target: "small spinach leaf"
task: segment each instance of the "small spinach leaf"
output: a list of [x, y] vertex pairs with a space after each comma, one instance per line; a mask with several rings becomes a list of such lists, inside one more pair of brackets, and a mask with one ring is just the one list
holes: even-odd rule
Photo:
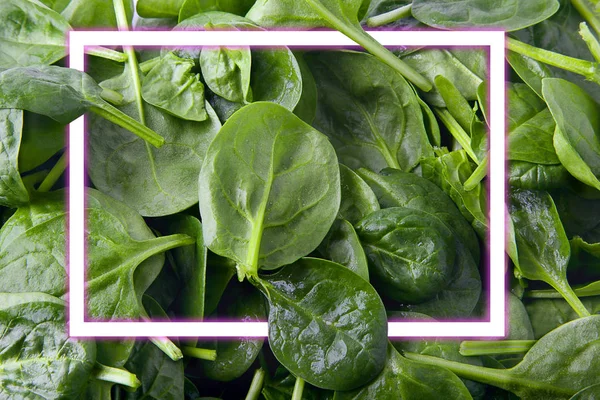
[[352, 170], [344, 165], [340, 163], [341, 193], [341, 200], [340, 209], [338, 214], [341, 218], [345, 219], [354, 224], [371, 213], [380, 209], [380, 205], [374, 192], [364, 180]]
[[23, 111], [12, 109], [0, 109], [0, 205], [14, 207], [25, 204], [29, 201], [29, 195], [24, 185], [19, 172], [18, 161], [18, 157], [21, 140], [23, 121]]
[[185, 0], [182, 5], [179, 11], [179, 22], [194, 16], [194, 15], [210, 11], [220, 11], [237, 15], [245, 15], [247, 12], [255, 2], [255, 0]]
[[369, 280], [369, 273], [366, 255], [359, 239], [352, 225], [348, 221], [341, 219], [337, 219], [332, 226], [326, 237], [319, 247], [319, 252], [326, 258], [334, 262], [344, 265], [367, 281]]
[[240, 47], [234, 48], [221, 47], [215, 48], [203, 47], [199, 60], [202, 75], [207, 86], [217, 95], [231, 102], [245, 103], [251, 101], [250, 83], [251, 67], [251, 53], [249, 48]]

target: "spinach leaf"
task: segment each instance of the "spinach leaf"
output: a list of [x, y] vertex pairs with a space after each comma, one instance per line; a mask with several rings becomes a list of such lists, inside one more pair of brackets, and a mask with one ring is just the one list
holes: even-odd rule
[[430, 299], [445, 288], [454, 270], [455, 258], [454, 238], [452, 232], [437, 218], [425, 212], [403, 207], [393, 207], [373, 212], [357, 224], [357, 232], [360, 238], [370, 265], [374, 285], [379, 292], [402, 303], [420, 303]]
[[186, 120], [203, 121], [208, 118], [204, 103], [204, 86], [199, 79], [199, 75], [193, 75], [190, 71], [194, 66], [194, 61], [180, 58], [172, 53], [167, 53], [148, 73], [144, 78], [142, 84], [142, 96], [145, 101], [175, 116]]
[[64, 57], [66, 53], [65, 35], [71, 28], [65, 19], [55, 12], [36, 1], [22, 0], [5, 0], [0, 3], [0, 18], [3, 22], [0, 28], [0, 68], [24, 67], [38, 65], [50, 65]]
[[43, 293], [0, 293], [0, 357], [0, 397], [8, 399], [19, 398], [31, 398], [33, 393], [39, 398], [51, 399], [68, 398], [78, 398], [82, 395], [93, 368], [96, 356], [96, 347], [93, 341], [79, 341], [70, 339], [65, 329], [65, 303], [59, 299]]
[[395, 207], [404, 207], [425, 212], [436, 217], [457, 235], [473, 256], [473, 259], [478, 261], [480, 257], [479, 242], [473, 230], [446, 193], [433, 183], [417, 175], [392, 169], [383, 169], [379, 175], [365, 169], [361, 169], [357, 172], [372, 188], [382, 208]]
[[541, 22], [553, 15], [559, 8], [559, 2], [555, 0], [519, 0], [505, 1], [501, 4], [491, 3], [485, 0], [470, 0], [459, 2], [452, 0], [435, 0], [431, 1], [421, 0], [413, 0], [412, 15], [420, 21], [430, 26], [443, 29], [457, 29], [476, 26], [480, 28], [485, 27], [489, 28], [496, 27], [508, 31], [515, 31]]
[[141, 381], [141, 386], [134, 392], [126, 392], [125, 398], [128, 400], [140, 399], [157, 400], [179, 400], [183, 398], [184, 384], [184, 368], [182, 360], [176, 361], [172, 360], [149, 341], [137, 342], [133, 353], [125, 366], [129, 371], [137, 375]]
[[294, 114], [295, 114], [308, 124], [312, 124], [316, 114], [317, 100], [317, 87], [313, 76], [308, 65], [304, 59], [304, 53], [295, 51], [294, 55], [299, 67], [302, 80], [302, 88], [301, 95], [294, 109]]
[[362, 178], [349, 168], [340, 163], [341, 195], [341, 202], [338, 216], [354, 224], [371, 213], [380, 209], [380, 206], [377, 198], [367, 183]]
[[[402, 56], [401, 59], [432, 82], [438, 76], [442, 76], [452, 83], [467, 100], [472, 101], [477, 99], [477, 90], [479, 86], [487, 76], [487, 61], [485, 52], [478, 49], [473, 49], [469, 50], [449, 48], [445, 49], [440, 49], [426, 48]], [[437, 89], [433, 88], [433, 90], [422, 94], [423, 99], [431, 106], [442, 107], [447, 106]]]
[[182, 5], [179, 11], [179, 22], [194, 16], [194, 15], [210, 11], [221, 11], [237, 15], [245, 15], [247, 12], [255, 2], [255, 0], [185, 0]]
[[251, 54], [250, 49], [241, 47], [233, 48], [221, 47], [213, 48], [203, 47], [199, 60], [202, 75], [207, 86], [217, 95], [231, 102], [245, 103], [251, 101], [252, 97], [250, 90], [251, 60]]
[[532, 325], [526, 309], [523, 303], [518, 297], [509, 291], [507, 296], [508, 302], [508, 334], [506, 339], [515, 340], [529, 340], [534, 339], [534, 334]]
[[163, 18], [176, 17], [179, 15], [179, 11], [185, 0], [138, 0], [136, 6], [136, 11], [141, 17], [148, 18]]
[[580, 316], [587, 316], [588, 312], [574, 293], [566, 278], [566, 271], [570, 255], [570, 246], [553, 201], [548, 193], [514, 189], [510, 194], [510, 200], [509, 211], [515, 227], [516, 240], [519, 256], [519, 269], [515, 269], [515, 276], [544, 281], [560, 292], [563, 296]]
[[[263, 338], [242, 337], [238, 339], [219, 339], [214, 341], [208, 346], [202, 346], [216, 349], [217, 355], [215, 361], [200, 361], [203, 374], [210, 379], [220, 381], [231, 381], [243, 375], [251, 366], [260, 352], [264, 342]], [[257, 291], [239, 284], [235, 285], [233, 281], [225, 293], [227, 298], [234, 300], [225, 307], [225, 312], [218, 314], [220, 318], [234, 319], [243, 322], [255, 322], [264, 320], [266, 314], [264, 300], [261, 294]]]
[[[67, 124], [89, 110], [117, 124], [156, 146], [160, 146], [164, 143], [164, 139], [153, 131], [127, 115], [119, 111], [101, 98], [102, 89], [86, 74], [77, 70], [53, 66], [43, 66], [39, 67], [22, 67], [0, 71], [0, 108], [17, 108], [45, 115], [63, 124]], [[62, 101], [55, 101], [58, 97]]]
[[376, 41], [363, 30], [359, 23], [367, 9], [368, 2], [361, 0], [350, 0], [346, 1], [332, 0], [306, 0], [299, 2], [291, 0], [266, 0], [256, 2], [246, 15], [247, 18], [262, 26], [270, 27], [277, 26], [310, 28], [321, 27], [328, 27], [338, 30], [362, 46], [368, 51], [383, 62], [407, 78], [422, 90], [427, 91], [431, 89], [431, 83], [413, 69]]
[[[147, 125], [164, 135], [165, 145], [159, 149], [150, 148], [143, 140], [135, 140], [123, 129], [105, 120], [92, 116], [90, 120], [89, 131], [90, 167], [88, 171], [92, 181], [98, 189], [133, 208], [145, 216], [159, 216], [172, 214], [187, 208], [198, 202], [197, 187], [197, 179], [206, 150], [222, 125], [209, 104], [204, 102], [209, 118], [204, 122], [186, 121], [172, 116], [148, 104], [144, 104]], [[137, 115], [129, 68], [122, 75], [112, 80], [103, 82], [103, 86], [121, 93], [124, 99], [124, 105], [119, 108], [127, 115]]]
[[576, 85], [565, 80], [554, 78], [545, 78], [542, 83], [542, 92], [557, 125], [554, 137], [554, 144], [558, 157], [565, 168], [575, 177], [584, 183], [600, 190], [600, 140], [596, 134], [600, 127], [599, 109], [597, 103], [584, 91]]
[[392, 345], [388, 344], [387, 362], [382, 372], [370, 383], [353, 391], [342, 392], [337, 390], [333, 400], [364, 400], [389, 398], [404, 399], [402, 400], [433, 398], [442, 393], [452, 399], [473, 399], [466, 387], [455, 374], [442, 368], [428, 365], [410, 360], [402, 356]]
[[564, 189], [556, 190], [551, 193], [561, 220], [568, 237], [580, 236], [586, 241], [591, 243], [600, 242], [600, 215], [596, 212], [600, 206], [600, 199], [594, 198], [590, 198], [581, 192], [575, 192], [571, 189]]
[[[525, 299], [525, 306], [530, 319], [534, 334], [534, 338], [539, 339], [549, 332], [570, 321], [575, 320], [580, 317], [564, 299], [535, 298], [537, 299]], [[600, 296], [582, 298], [581, 301], [591, 314], [596, 314], [600, 313]]]
[[387, 329], [385, 309], [377, 293], [369, 283], [344, 266], [324, 260], [306, 258], [285, 267], [272, 275], [264, 275], [252, 281], [269, 300], [269, 344], [278, 360], [296, 376], [317, 387], [334, 390], [349, 390], [359, 387], [377, 376], [385, 366], [387, 341]]
[[459, 150], [442, 154], [438, 157], [432, 157], [421, 160], [422, 172], [423, 177], [434, 183], [450, 196], [462, 214], [471, 224], [481, 239], [486, 238], [488, 224], [486, 215], [487, 203], [485, 187], [480, 183], [473, 189], [468, 191], [464, 188], [464, 184], [467, 180], [474, 172], [474, 168], [468, 156], [464, 150]]
[[236, 261], [239, 277], [256, 276], [259, 267], [272, 269], [292, 262], [314, 250], [325, 236], [337, 214], [340, 202], [339, 170], [336, 156], [326, 137], [281, 106], [267, 102], [251, 103], [237, 112], [228, 120], [210, 145], [201, 170], [199, 182], [200, 211], [202, 218], [205, 243], [211, 251]]
[[473, 366], [428, 356], [406, 353], [407, 358], [447, 368], [462, 377], [499, 387], [512, 392], [523, 398], [535, 400], [540, 399], [567, 399], [581, 389], [600, 382], [600, 376], [596, 373], [600, 365], [600, 360], [597, 356], [600, 344], [600, 316], [588, 316], [563, 325], [544, 336], [531, 348], [522, 361], [513, 368], [505, 369], [497, 369]]
[[508, 181], [511, 186], [522, 189], [541, 190], [545, 190], [561, 188], [567, 186], [572, 178], [568, 171], [561, 164], [557, 165], [549, 165], [539, 164], [522, 161], [512, 161], [508, 166]]
[[313, 125], [329, 137], [336, 149], [340, 162], [353, 169], [365, 167], [375, 171], [388, 167], [409, 171], [417, 166], [420, 158], [433, 155], [432, 148], [428, 140], [423, 121], [421, 109], [416, 96], [410, 85], [395, 71], [368, 54], [352, 52], [322, 52], [305, 56], [316, 81], [318, 92], [317, 114]]
[[600, 384], [596, 384], [588, 387], [578, 392], [572, 397], [571, 396], [570, 400], [595, 400], [599, 398], [600, 398]]
[[351, 223], [342, 219], [337, 219], [333, 224], [330, 230], [324, 240], [319, 247], [319, 252], [327, 259], [345, 266], [367, 281], [369, 280], [369, 273], [366, 255], [359, 239]]
[[0, 109], [0, 205], [14, 207], [25, 204], [29, 201], [29, 195], [24, 185], [19, 172], [18, 161], [18, 157], [21, 139], [23, 120], [23, 111], [11, 109]]
[[533, 59], [515, 52], [507, 51], [506, 58], [512, 68], [523, 81], [541, 98], [543, 98], [542, 89], [542, 79], [554, 76], [547, 66]]
[[[39, 0], [60, 14], [75, 28], [117, 28], [117, 22], [114, 9], [113, 2], [102, 0], [63, 0], [59, 1], [47, 0]], [[123, 2], [128, 22], [131, 22], [133, 15], [133, 1], [129, 0], [124, 0]]]

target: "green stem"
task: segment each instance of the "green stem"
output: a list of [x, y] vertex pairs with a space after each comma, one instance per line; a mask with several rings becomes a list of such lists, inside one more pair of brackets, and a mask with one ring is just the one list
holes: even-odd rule
[[367, 25], [370, 27], [377, 27], [391, 23], [403, 18], [411, 16], [412, 3], [398, 8], [376, 16], [367, 19]]
[[104, 102], [91, 107], [90, 110], [100, 116], [128, 130], [147, 142], [156, 147], [161, 147], [165, 142], [164, 138], [149, 128], [115, 108], [114, 106]]
[[570, 390], [558, 387], [550, 387], [548, 383], [522, 377], [513, 373], [511, 369], [497, 369], [477, 366], [451, 361], [436, 357], [407, 352], [404, 353], [405, 357], [409, 359], [422, 362], [431, 365], [439, 366], [450, 370], [460, 377], [478, 382], [495, 386], [509, 391], [513, 391], [518, 388], [527, 388], [539, 391], [543, 393], [551, 392], [558, 394], [557, 398], [568, 398], [573, 394]]
[[577, 313], [580, 318], [587, 317], [591, 315], [590, 313], [577, 296], [569, 285], [568, 283], [561, 284], [554, 284], [554, 282], [547, 282], [556, 289], [573, 309]]
[[258, 399], [262, 389], [265, 376], [265, 372], [262, 368], [258, 368], [255, 372], [248, 392], [244, 400], [256, 400]]
[[143, 62], [139, 64], [140, 71], [145, 74], [149, 72], [152, 68], [160, 62], [160, 57], [157, 57]]
[[102, 92], [100, 93], [100, 97], [104, 100], [112, 104], [112, 105], [116, 105], [118, 106], [123, 104], [123, 96], [119, 93], [113, 90], [105, 88], [102, 88]]
[[61, 156], [57, 162], [44, 179], [39, 186], [37, 190], [39, 192], [48, 192], [54, 185], [58, 180], [65, 170], [67, 165], [67, 161], [66, 152], [64, 152]]
[[199, 359], [211, 361], [215, 361], [217, 356], [216, 350], [210, 349], [198, 348], [190, 346], [181, 346], [181, 350], [183, 355]]
[[[133, 47], [129, 46], [124, 46], [124, 50], [128, 60], [128, 64], [132, 75], [133, 84], [135, 96], [140, 122], [144, 125], [146, 125], [141, 94], [141, 86], [137, 59]], [[124, 31], [130, 30], [129, 29], [127, 18], [124, 6], [123, 0], [113, 0], [113, 4], [119, 30]]]
[[590, 30], [585, 22], [582, 22], [580, 25], [579, 33], [582, 38], [596, 61], [600, 63], [600, 44], [596, 38]]
[[534, 340], [507, 340], [503, 341], [465, 341], [461, 342], [459, 350], [460, 354], [464, 356], [498, 355], [509, 354], [518, 354], [525, 353], [538, 341]]
[[131, 373], [124, 369], [110, 367], [102, 364], [96, 361], [93, 371], [93, 378], [99, 380], [113, 383], [122, 385], [130, 388], [137, 389], [141, 384], [136, 375]]
[[532, 46], [511, 38], [507, 38], [507, 45], [508, 49], [536, 60], [583, 76], [587, 79], [600, 84], [600, 78], [598, 75], [598, 63], [579, 59], [567, 56]]
[[324, 20], [329, 22], [331, 27], [341, 32], [360, 45], [373, 55], [397, 71], [413, 83], [422, 90], [426, 92], [432, 90], [432, 84], [415, 70], [397, 57], [373, 38], [360, 28], [346, 21], [341, 20], [327, 9], [321, 2], [313, 0], [305, 0]]
[[84, 49], [86, 54], [119, 62], [127, 62], [127, 56], [123, 53], [107, 48], [99, 46], [95, 46]]
[[593, 10], [588, 7], [586, 0], [571, 0], [571, 3], [577, 10], [584, 19], [584, 20], [588, 22], [596, 32], [596, 33], [600, 35], [600, 22], [596, 16]]
[[434, 107], [433, 109], [436, 115], [442, 122], [448, 130], [475, 163], [479, 165], [480, 163], [472, 148], [471, 148], [469, 135], [467, 133], [454, 118], [447, 109], [440, 108]]
[[291, 400], [302, 400], [303, 391], [305, 382], [302, 378], [298, 377], [296, 377], [296, 379], [293, 391]]
[[152, 337], [148, 339], [168, 356], [172, 361], [177, 361], [183, 358], [182, 352], [170, 339], [166, 338], [158, 338]]
[[[589, 284], [579, 287], [572, 289], [577, 297], [581, 297], [600, 296], [600, 281], [596, 281]], [[525, 297], [532, 298], [544, 298], [555, 299], [564, 297], [559, 292], [553, 289], [545, 289], [541, 290], [531, 290], [525, 292]]]
[[487, 174], [487, 169], [489, 158], [487, 155], [485, 157], [472, 174], [465, 182], [463, 186], [466, 191], [470, 191], [476, 188], [482, 180]]

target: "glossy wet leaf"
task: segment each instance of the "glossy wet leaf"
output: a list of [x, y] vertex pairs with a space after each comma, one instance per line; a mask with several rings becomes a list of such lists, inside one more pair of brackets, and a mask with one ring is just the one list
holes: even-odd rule
[[[209, 104], [204, 102], [209, 118], [204, 122], [187, 121], [174, 117], [148, 104], [144, 104], [147, 125], [164, 136], [166, 143], [160, 149], [152, 148], [143, 140], [134, 138], [124, 129], [108, 121], [92, 115], [90, 119], [89, 131], [90, 166], [88, 170], [93, 183], [98, 189], [133, 208], [145, 216], [159, 216], [172, 214], [190, 207], [198, 202], [197, 179], [205, 153], [210, 143], [220, 128], [221, 124]], [[125, 104], [119, 108], [126, 114], [137, 117], [137, 109], [134, 101], [129, 68], [122, 75], [112, 80], [103, 82], [103, 86], [123, 94]]]
[[23, 111], [12, 109], [0, 109], [0, 205], [11, 207], [15, 207], [25, 204], [29, 201], [29, 195], [21, 179], [18, 163], [18, 156], [22, 136], [23, 116]]
[[238, 273], [255, 275], [259, 267], [272, 269], [292, 262], [314, 250], [322, 240], [332, 224], [340, 205], [339, 169], [334, 150], [325, 136], [308, 125], [283, 107], [267, 102], [249, 104], [233, 115], [222, 128], [210, 146], [201, 171], [199, 187], [200, 205], [205, 243], [211, 251], [234, 260], [238, 263]]
[[600, 189], [600, 140], [596, 133], [600, 128], [600, 121], [598, 104], [584, 91], [576, 85], [562, 79], [548, 78], [543, 80], [542, 89], [545, 99], [557, 125], [554, 137], [554, 144], [558, 157], [565, 168], [575, 177], [586, 184]]
[[387, 328], [385, 310], [377, 293], [370, 284], [345, 267], [328, 261], [316, 259], [303, 259], [293, 264], [285, 267], [274, 274], [262, 276], [256, 284], [269, 301], [269, 344], [277, 359], [295, 375], [318, 387], [335, 390], [350, 390], [365, 384], [379, 374], [385, 365], [387, 345]]
[[328, 136], [336, 149], [340, 162], [353, 169], [365, 167], [378, 172], [383, 168], [390, 167], [409, 171], [417, 165], [420, 158], [432, 155], [432, 148], [428, 140], [424, 125], [421, 109], [414, 92], [405, 79], [395, 71], [371, 55], [353, 52], [320, 52], [305, 57], [314, 76], [318, 91], [317, 113], [313, 125]]
[[64, 57], [66, 53], [66, 47], [65, 36], [71, 28], [65, 19], [59, 14], [36, 1], [20, 0], [6, 0], [0, 3], [0, 18], [3, 22], [0, 26], [0, 68], [25, 67], [39, 65], [50, 65]]
[[389, 344], [386, 364], [381, 374], [368, 384], [353, 391], [337, 391], [333, 400], [355, 400], [386, 399], [417, 400], [438, 397], [441, 393], [451, 399], [473, 399], [463, 383], [455, 374], [442, 368], [428, 365], [407, 359], [400, 354], [393, 346]]
[[345, 266], [366, 280], [369, 281], [369, 273], [366, 255], [359, 239], [352, 225], [348, 221], [341, 219], [337, 219], [332, 226], [326, 237], [319, 247], [320, 253], [327, 259]]
[[37, 398], [51, 399], [68, 398], [77, 398], [82, 395], [96, 359], [96, 347], [93, 341], [79, 341], [70, 339], [65, 328], [65, 311], [66, 305], [62, 300], [43, 293], [0, 293], [0, 329], [2, 333], [0, 343], [0, 397], [7, 399], [30, 398], [34, 392]]
[[553, 15], [559, 9], [559, 2], [555, 0], [508, 0], [492, 3], [485, 0], [470, 0], [458, 2], [451, 0], [435, 0], [431, 1], [415, 0], [412, 7], [412, 15], [420, 21], [430, 26], [443, 29], [456, 29], [472, 27], [487, 28], [498, 28], [508, 31], [515, 31], [533, 25], [546, 19]]
[[357, 224], [357, 231], [369, 262], [373, 284], [381, 293], [402, 303], [419, 303], [430, 299], [446, 287], [454, 270], [456, 254], [453, 233], [443, 222], [425, 212], [403, 207], [391, 207], [371, 213]]
[[145, 101], [175, 116], [186, 120], [203, 121], [207, 119], [208, 115], [205, 107], [204, 86], [199, 79], [199, 75], [192, 74], [190, 70], [194, 67], [194, 61], [180, 58], [172, 53], [167, 53], [145, 76], [142, 83], [142, 96]]
[[380, 206], [377, 198], [369, 186], [362, 178], [349, 168], [340, 163], [341, 195], [341, 201], [339, 213], [338, 215], [343, 218], [354, 224], [371, 213], [380, 209]]
[[508, 165], [507, 177], [508, 181], [511, 186], [523, 189], [540, 190], [545, 190], [563, 188], [568, 185], [572, 177], [563, 165], [549, 165], [533, 163], [521, 161], [513, 161]]
[[541, 98], [543, 98], [542, 89], [542, 79], [554, 76], [550, 70], [546, 65], [521, 54], [510, 51], [508, 51], [505, 57], [512, 68], [525, 83]]

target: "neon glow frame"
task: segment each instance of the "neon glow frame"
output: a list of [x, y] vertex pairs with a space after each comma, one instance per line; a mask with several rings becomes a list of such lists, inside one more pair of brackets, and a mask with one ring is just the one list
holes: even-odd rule
[[[505, 160], [505, 35], [503, 31], [374, 31], [368, 33], [385, 46], [489, 46], [489, 124], [489, 241], [489, 321], [431, 322], [388, 322], [388, 337], [455, 337], [472, 338], [505, 336]], [[189, 321], [157, 322], [120, 321], [86, 322], [84, 298], [85, 234], [85, 157], [84, 116], [70, 123], [68, 145], [69, 162], [68, 233], [69, 313], [69, 336], [77, 337], [267, 337], [268, 329], [266, 322], [193, 322]], [[239, 46], [270, 47], [274, 46], [305, 47], [358, 46], [351, 39], [336, 31], [105, 31], [72, 31], [69, 35], [69, 67], [84, 71], [84, 46]]]

